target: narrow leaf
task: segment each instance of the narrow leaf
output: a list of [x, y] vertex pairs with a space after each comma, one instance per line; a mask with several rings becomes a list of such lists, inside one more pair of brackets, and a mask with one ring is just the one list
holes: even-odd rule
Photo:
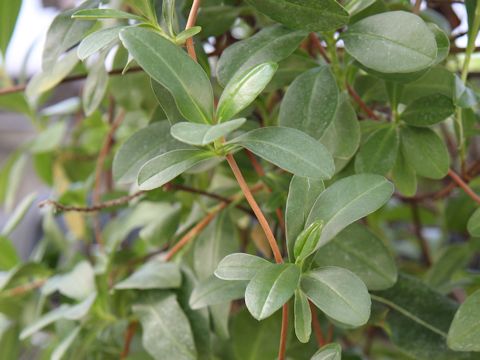
[[73, 19], [85, 20], [108, 19], [128, 19], [140, 21], [144, 21], [145, 19], [139, 16], [130, 13], [115, 9], [108, 9], [104, 8], [102, 9], [88, 9], [76, 11], [72, 16]]
[[276, 63], [269, 62], [258, 65], [244, 72], [236, 73], [228, 83], [225, 88], [219, 100], [217, 111], [216, 113], [217, 121], [221, 123], [230, 119], [251, 104], [263, 90], [273, 77], [278, 67]]
[[191, 168], [195, 165], [213, 156], [210, 152], [202, 150], [197, 150], [193, 149], [189, 150], [185, 149], [186, 150], [174, 150], [153, 158], [144, 164], [140, 170], [138, 176], [138, 183], [141, 190], [150, 190], [159, 187], [172, 180], [179, 175]]
[[294, 307], [294, 325], [295, 333], [299, 341], [303, 343], [307, 343], [309, 341], [311, 333], [311, 326], [312, 316], [308, 300], [304, 293], [300, 289], [295, 290]]
[[174, 263], [166, 263], [159, 260], [151, 260], [140, 267], [128, 277], [115, 285], [115, 289], [157, 289], [178, 288], [181, 284], [181, 274], [178, 265]]
[[145, 71], [154, 79], [168, 89], [173, 96], [181, 113], [190, 121], [200, 123], [211, 123], [213, 119], [213, 93], [209, 79], [200, 65], [195, 62], [180, 48], [160, 35], [148, 29], [136, 27], [132, 27], [121, 30], [120, 38], [130, 54]]
[[102, 29], [91, 34], [84, 38], [79, 45], [77, 49], [77, 54], [80, 60], [84, 60], [93, 54], [110, 46], [119, 40], [119, 32], [126, 26], [116, 26], [108, 28]]

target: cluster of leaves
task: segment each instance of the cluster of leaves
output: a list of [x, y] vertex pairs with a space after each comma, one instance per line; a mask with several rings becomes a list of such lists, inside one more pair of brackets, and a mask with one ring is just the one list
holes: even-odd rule
[[[8, 88], [11, 81], [6, 74], [2, 79], [0, 107], [28, 115], [39, 134], [12, 154], [0, 171], [0, 199], [7, 210], [15, 209], [0, 235], [0, 346], [4, 359], [34, 356], [39, 358], [222, 359], [299, 359], [441, 359], [476, 359], [480, 350], [480, 283], [478, 260], [480, 229], [478, 162], [474, 145], [478, 129], [476, 83], [468, 81], [469, 66], [480, 25], [480, 1], [466, 0], [469, 42], [462, 59], [450, 51], [451, 24], [436, 11], [420, 10], [404, 0], [203, 0], [197, 15], [199, 2], [130, 0], [108, 4], [99, 0], [89, 0], [57, 16], [49, 28], [40, 71], [23, 87]], [[43, 212], [43, 235], [27, 261], [21, 261], [9, 238], [35, 200], [34, 193], [16, 205], [16, 191], [27, 160], [31, 159], [39, 178], [54, 190], [53, 208]], [[2, 2], [0, 52], [6, 53], [21, 1]], [[86, 78], [80, 96], [45, 105], [64, 83]]]

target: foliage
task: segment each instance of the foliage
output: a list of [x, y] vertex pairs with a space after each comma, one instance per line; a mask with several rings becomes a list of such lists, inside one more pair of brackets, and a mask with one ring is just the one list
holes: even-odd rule
[[[469, 76], [476, 37], [480, 27], [480, 1], [465, 0], [468, 17], [468, 45], [461, 56], [453, 38], [456, 26], [449, 3], [436, 12], [402, 0], [202, 0], [128, 0], [112, 2], [89, 0], [58, 15], [48, 30], [41, 71], [26, 83], [11, 87], [13, 80], [1, 72], [0, 108], [25, 114], [39, 134], [12, 154], [0, 170], [0, 200], [11, 216], [0, 232], [0, 346], [2, 359], [32, 358], [77, 359], [329, 359], [478, 359], [480, 349], [480, 284], [478, 254], [480, 243], [478, 124], [477, 81]], [[11, 239], [28, 211], [38, 202], [36, 193], [17, 201], [17, 191], [29, 159], [40, 179], [52, 189], [51, 199], [41, 202], [42, 236], [27, 259], [21, 259]], [[0, 4], [0, 52], [5, 55], [22, 1], [14, 0]], [[79, 95], [63, 100], [59, 84], [85, 80]]]

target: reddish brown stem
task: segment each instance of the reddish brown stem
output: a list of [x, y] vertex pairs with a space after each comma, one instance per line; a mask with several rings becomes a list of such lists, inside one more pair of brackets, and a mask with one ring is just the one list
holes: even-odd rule
[[479, 204], [480, 204], [480, 196], [477, 195], [467, 184], [462, 178], [451, 169], [449, 169], [448, 174], [457, 185], [462, 188], [467, 195]]
[[326, 343], [321, 326], [318, 320], [317, 310], [316, 309], [315, 305], [311, 302], [309, 300], [309, 304], [312, 316], [312, 326], [317, 342], [319, 346], [320, 347], [324, 346]]
[[[200, 0], [194, 0], [191, 8], [185, 29], [188, 29], [194, 26], [196, 21], [197, 16], [199, 7], [200, 7]], [[187, 51], [190, 57], [195, 61], [197, 61], [197, 58], [192, 37], [189, 37], [186, 42]]]
[[349, 94], [360, 107], [371, 119], [376, 120], [380, 120], [380, 118], [375, 114], [373, 110], [368, 107], [358, 94], [353, 88], [353, 87], [348, 84], [346, 85]]
[[310, 33], [309, 36], [310, 41], [313, 47], [317, 50], [327, 63], [330, 63], [330, 60], [325, 49], [322, 45], [320, 41], [315, 33]]
[[130, 346], [136, 331], [138, 325], [138, 321], [133, 321], [131, 322], [130, 322], [126, 330], [124, 340], [124, 347], [120, 356], [120, 359], [123, 360], [127, 358], [129, 354], [130, 350]]
[[14, 288], [9, 289], [4, 291], [4, 295], [9, 296], [17, 296], [22, 295], [30, 291], [38, 288], [44, 285], [46, 281], [46, 279], [37, 279], [30, 283], [25, 284]]
[[263, 213], [252, 194], [234, 158], [232, 154], [227, 154], [226, 158], [239, 185], [247, 201], [254, 212], [266, 236], [270, 246], [274, 255], [275, 261], [278, 263], [283, 263], [283, 259], [281, 253], [274, 235]]
[[281, 331], [279, 349], [278, 358], [279, 360], [283, 360], [285, 359], [286, 349], [286, 345], [288, 330], [288, 305], [289, 304], [285, 303], [282, 308], [282, 318]]
[[219, 212], [225, 208], [228, 204], [227, 202], [223, 202], [214, 210], [208, 214], [199, 222], [188, 232], [172, 247], [166, 255], [165, 260], [167, 261], [171, 260], [176, 253], [177, 253], [187, 244], [201, 232], [215, 217]]

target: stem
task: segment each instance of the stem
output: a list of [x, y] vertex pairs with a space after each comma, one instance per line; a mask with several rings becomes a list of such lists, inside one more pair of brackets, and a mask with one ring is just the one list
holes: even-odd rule
[[275, 261], [278, 263], [283, 263], [283, 259], [279, 248], [277, 242], [271, 229], [262, 211], [253, 196], [232, 154], [226, 155], [226, 159], [229, 164], [236, 179], [247, 201], [251, 207], [255, 214], [266, 236], [270, 246], [274, 255]]
[[280, 360], [284, 360], [285, 358], [286, 348], [286, 344], [288, 329], [288, 303], [285, 303], [282, 308], [282, 318], [281, 331], [279, 348], [278, 359]]
[[[201, 0], [194, 0], [191, 8], [185, 29], [188, 29], [194, 26], [195, 24]], [[189, 37], [186, 42], [186, 45], [189, 56], [195, 61], [197, 61], [197, 58], [192, 37]]]
[[46, 200], [41, 202], [38, 206], [41, 208], [49, 205], [53, 206], [56, 211], [62, 211], [83, 212], [87, 213], [92, 212], [97, 212], [102, 210], [108, 208], [119, 206], [124, 204], [146, 193], [145, 191], [139, 191], [132, 194], [108, 201], [94, 205], [90, 207], [70, 206], [61, 204], [61, 203], [51, 200]]
[[4, 294], [7, 296], [15, 296], [22, 295], [30, 291], [38, 288], [42, 286], [43, 286], [47, 279], [37, 279], [30, 283], [25, 284], [5, 291]]
[[348, 84], [346, 86], [349, 94], [360, 107], [369, 117], [370, 118], [374, 120], [380, 120], [380, 118], [376, 115], [372, 109], [368, 107], [358, 94], [353, 88], [353, 87]]
[[456, 184], [464, 190], [467, 195], [479, 204], [480, 204], [480, 196], [477, 195], [467, 184], [462, 178], [451, 169], [449, 169], [448, 174]]
[[128, 357], [130, 350], [130, 346], [136, 331], [138, 325], [138, 321], [132, 321], [128, 326], [125, 333], [124, 347], [122, 352], [120, 356], [120, 360], [128, 359], [126, 358]]
[[[480, 2], [477, 2], [475, 12], [474, 19], [470, 33], [466, 50], [465, 57], [462, 70], [461, 77], [462, 82], [466, 85], [469, 69], [472, 54], [475, 49], [475, 41], [480, 28]], [[456, 120], [458, 131], [458, 146], [462, 170], [464, 169], [465, 165], [466, 155], [465, 142], [465, 138], [463, 122], [462, 115], [462, 109], [458, 106], [456, 113]]]
[[419, 242], [422, 252], [423, 257], [426, 265], [429, 267], [432, 265], [432, 261], [428, 244], [422, 233], [422, 225], [421, 221], [418, 207], [417, 203], [413, 202], [412, 201], [411, 206], [412, 215], [414, 230], [414, 232]]
[[326, 343], [321, 326], [318, 320], [317, 311], [315, 305], [311, 302], [309, 300], [309, 304], [312, 316], [312, 325], [317, 342], [319, 346], [319, 347], [323, 347]]
[[423, 0], [416, 0], [413, 10], [414, 15], [415, 14], [419, 14], [422, 1]]

